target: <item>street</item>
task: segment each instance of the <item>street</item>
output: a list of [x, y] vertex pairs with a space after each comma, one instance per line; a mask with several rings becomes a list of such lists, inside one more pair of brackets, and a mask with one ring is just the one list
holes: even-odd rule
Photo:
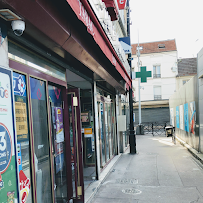
[[137, 145], [137, 154], [133, 155], [129, 154], [129, 150], [123, 154], [117, 163], [113, 168], [111, 172], [103, 182], [99, 190], [93, 199], [91, 203], [103, 203], [107, 202], [112, 203], [188, 203], [203, 202], [203, 171], [201, 163], [197, 159], [192, 156], [188, 150], [177, 142], [175, 146], [173, 143], [171, 137], [146, 135], [136, 135]]

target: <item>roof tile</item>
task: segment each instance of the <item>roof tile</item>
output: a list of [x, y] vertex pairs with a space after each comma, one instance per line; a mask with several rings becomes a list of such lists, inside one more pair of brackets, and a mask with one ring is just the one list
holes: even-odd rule
[[[175, 39], [170, 40], [160, 41], [154, 42], [140, 43], [139, 46], [142, 47], [144, 48], [141, 50], [140, 51], [141, 54], [155, 53], [164, 52], [173, 51], [177, 51]], [[136, 54], [137, 46], [139, 44], [132, 44], [132, 54], [134, 55]], [[165, 46], [165, 48], [160, 48], [158, 47], [163, 47], [164, 44]]]

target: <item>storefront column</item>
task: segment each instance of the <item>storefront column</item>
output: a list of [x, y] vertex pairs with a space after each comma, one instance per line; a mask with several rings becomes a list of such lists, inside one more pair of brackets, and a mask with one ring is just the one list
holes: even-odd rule
[[1, 66], [8, 68], [9, 68], [8, 51], [8, 41], [6, 36], [5, 36], [7, 31], [7, 27], [6, 26], [0, 18], [0, 40], [1, 38], [0, 43], [0, 58], [1, 56], [0, 65]]
[[95, 148], [96, 164], [96, 171], [97, 177], [99, 180], [100, 172], [100, 153], [99, 136], [99, 126], [98, 113], [97, 96], [96, 86], [96, 82], [94, 80], [93, 89], [93, 97], [94, 103], [94, 107], [95, 127]]

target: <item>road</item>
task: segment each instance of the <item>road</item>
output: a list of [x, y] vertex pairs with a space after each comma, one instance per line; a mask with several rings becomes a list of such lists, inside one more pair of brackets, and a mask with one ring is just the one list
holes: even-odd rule
[[153, 137], [152, 135], [137, 135], [137, 149], [138, 153], [134, 155], [129, 154], [129, 151], [123, 154], [108, 176], [102, 184], [99, 190], [91, 202], [94, 203], [167, 203], [203, 203], [203, 167], [201, 163], [192, 156], [188, 150], [177, 142], [175, 146], [173, 143], [171, 137], [157, 136]]

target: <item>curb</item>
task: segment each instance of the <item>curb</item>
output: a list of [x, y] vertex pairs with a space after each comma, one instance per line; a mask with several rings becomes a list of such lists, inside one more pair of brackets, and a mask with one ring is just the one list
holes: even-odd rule
[[197, 159], [203, 164], [203, 154], [200, 152], [199, 152], [193, 148], [184, 141], [182, 140], [178, 137], [175, 138], [180, 142], [180, 144], [185, 147], [186, 147], [189, 152]]
[[85, 203], [91, 203], [91, 202], [93, 198], [96, 194], [100, 188], [102, 184], [106, 179], [112, 170], [112, 169], [121, 157], [123, 154], [124, 153], [120, 154], [115, 157], [114, 158], [103, 171], [101, 174], [100, 179], [96, 181], [95, 181], [87, 188], [86, 193], [89, 191], [93, 191], [89, 197], [88, 196], [87, 201], [85, 197]]

